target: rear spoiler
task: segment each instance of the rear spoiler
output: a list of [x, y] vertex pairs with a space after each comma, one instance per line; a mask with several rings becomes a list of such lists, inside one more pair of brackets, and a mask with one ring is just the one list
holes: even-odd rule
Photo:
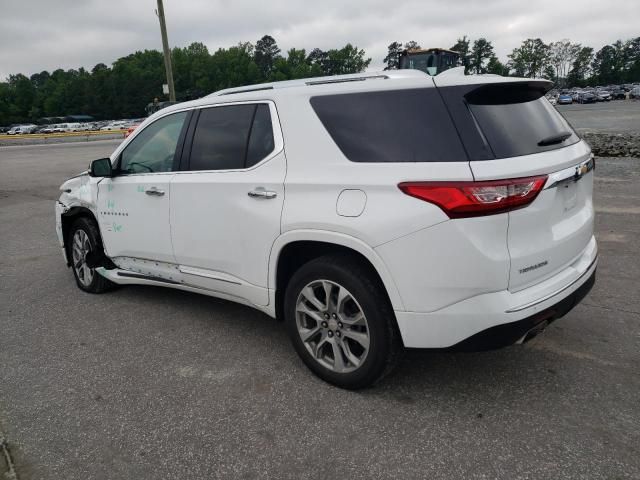
[[520, 103], [536, 100], [546, 94], [553, 86], [552, 82], [544, 80], [531, 80], [533, 81], [513, 82], [502, 82], [490, 83], [478, 86], [468, 91], [463, 95], [465, 99], [469, 104], [480, 105], [490, 105]]

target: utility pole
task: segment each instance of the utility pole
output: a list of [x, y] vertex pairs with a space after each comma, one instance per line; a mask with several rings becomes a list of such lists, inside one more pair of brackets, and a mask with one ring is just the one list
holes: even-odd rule
[[169, 46], [168, 42], [166, 25], [163, 4], [163, 0], [157, 0], [157, 14], [159, 18], [162, 40], [167, 81], [169, 92], [169, 101], [176, 101], [175, 90], [173, 78], [171, 59]]

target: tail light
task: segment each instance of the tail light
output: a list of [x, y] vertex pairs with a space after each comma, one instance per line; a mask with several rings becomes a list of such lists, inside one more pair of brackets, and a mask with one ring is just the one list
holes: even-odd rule
[[525, 207], [535, 199], [546, 182], [547, 176], [540, 176], [492, 181], [446, 182], [407, 182], [401, 183], [397, 186], [406, 194], [437, 205], [451, 218], [460, 218], [490, 215], [513, 210]]

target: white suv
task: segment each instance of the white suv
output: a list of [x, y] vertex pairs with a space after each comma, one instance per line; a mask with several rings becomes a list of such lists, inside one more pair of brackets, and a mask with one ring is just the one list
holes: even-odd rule
[[81, 290], [99, 294], [115, 284], [140, 284], [170, 287], [241, 302], [285, 321], [294, 346], [308, 367], [323, 379], [346, 388], [361, 388], [374, 382], [390, 369], [403, 347], [469, 349], [492, 348], [524, 341], [570, 310], [588, 292], [595, 280], [597, 249], [593, 233], [592, 187], [594, 162], [589, 148], [544, 97], [551, 85], [548, 81], [487, 76], [466, 76], [456, 68], [434, 77], [412, 70], [292, 81], [225, 90], [192, 102], [171, 106], [152, 115], [106, 159], [94, 160], [90, 171], [68, 180], [56, 205], [57, 233], [62, 250]]

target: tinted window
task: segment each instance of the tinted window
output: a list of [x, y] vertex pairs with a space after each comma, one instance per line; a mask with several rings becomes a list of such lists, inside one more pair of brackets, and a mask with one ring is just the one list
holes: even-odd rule
[[265, 104], [259, 104], [256, 110], [254, 119], [250, 134], [245, 166], [249, 167], [258, 163], [274, 150], [274, 140], [269, 106]]
[[244, 168], [246, 152], [250, 128], [256, 105], [233, 105], [203, 109], [200, 114], [193, 141], [191, 152], [189, 170], [209, 170], [240, 169]]
[[512, 84], [497, 83], [479, 86], [445, 87], [440, 89], [460, 131], [471, 160], [497, 159], [531, 154], [561, 148], [579, 141], [578, 137], [568, 123], [556, 109], [544, 97], [550, 83], [532, 81]]
[[355, 162], [434, 162], [467, 161], [467, 157], [453, 124], [436, 88], [419, 89], [320, 96], [311, 98], [311, 105], [333, 139], [348, 159]]
[[172, 171], [175, 152], [187, 112], [180, 112], [162, 118], [148, 126], [137, 135], [122, 152], [120, 163], [120, 171], [125, 174], [142, 173], [163, 172]]

